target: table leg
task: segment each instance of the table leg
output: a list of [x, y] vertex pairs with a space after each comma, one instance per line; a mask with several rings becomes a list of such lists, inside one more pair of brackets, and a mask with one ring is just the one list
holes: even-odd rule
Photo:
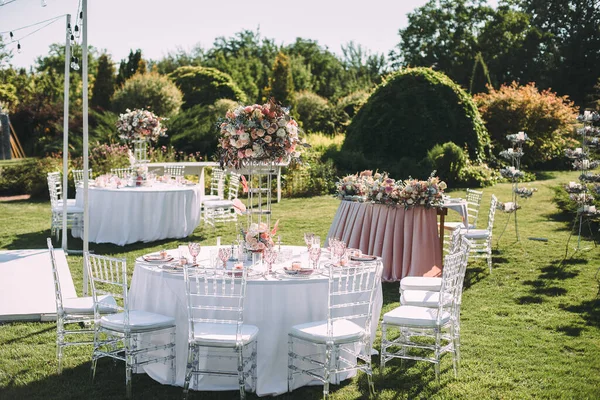
[[440, 248], [442, 263], [443, 263], [444, 254], [443, 250], [444, 238], [444, 229], [445, 217], [447, 213], [447, 208], [440, 208], [442, 209], [438, 209], [438, 214], [440, 217], [439, 234]]
[[203, 201], [203, 198], [205, 194], [205, 183], [204, 170], [204, 166], [201, 166], [200, 168], [200, 172], [198, 176], [199, 180], [199, 184], [201, 188], [201, 192], [202, 196], [201, 201]]
[[281, 166], [279, 166], [277, 172], [277, 202], [279, 203], [281, 200]]

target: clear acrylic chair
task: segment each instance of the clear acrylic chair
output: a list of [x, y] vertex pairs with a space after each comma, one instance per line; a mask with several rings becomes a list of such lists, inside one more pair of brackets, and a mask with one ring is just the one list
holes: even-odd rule
[[[478, 217], [480, 207], [483, 195], [483, 192], [470, 189], [467, 189], [466, 194], [467, 209], [468, 219], [468, 229], [472, 229], [476, 228]], [[466, 227], [462, 222], [444, 222], [444, 230], [453, 230], [459, 227]]]
[[[175, 321], [172, 317], [140, 310], [130, 310], [128, 299], [127, 272], [125, 259], [119, 259], [105, 256], [95, 255], [85, 252], [84, 258], [91, 285], [94, 308], [95, 327], [92, 360], [92, 380], [94, 380], [98, 358], [108, 357], [126, 362], [126, 397], [131, 399], [132, 391], [132, 373], [136, 368], [153, 363], [169, 363], [171, 370], [171, 383], [175, 378]], [[153, 335], [169, 335], [166, 344], [152, 344]], [[116, 300], [116, 304], [110, 304], [103, 299], [102, 295], [110, 295]], [[101, 312], [103, 308], [110, 309], [115, 313], [102, 316]]]
[[[418, 276], [408, 276], [401, 279], [400, 284], [400, 291], [401, 295], [405, 290], [411, 290], [430, 291], [439, 292], [441, 288], [442, 278], [438, 276], [434, 277]], [[452, 233], [449, 248], [449, 254], [455, 253], [459, 248], [462, 238], [462, 234], [466, 231], [460, 228], [454, 230]]]
[[471, 229], [464, 233], [464, 236], [472, 242], [471, 253], [471, 257], [476, 258], [486, 258], [490, 273], [492, 272], [492, 237], [495, 214], [498, 202], [496, 196], [492, 194], [490, 205], [487, 228], [485, 229]]
[[[63, 226], [62, 221], [63, 217], [64, 205], [63, 190], [61, 178], [61, 175], [58, 171], [53, 173], [48, 173], [47, 180], [51, 206], [51, 235], [56, 235], [56, 239], [58, 240]], [[66, 199], [67, 205], [67, 228], [81, 228], [83, 223], [83, 208], [76, 206], [75, 199]]]
[[132, 174], [134, 170], [131, 166], [127, 168], [111, 168], [110, 173], [120, 178], [127, 178]]
[[164, 168], [164, 175], [169, 175], [172, 177], [184, 176], [184, 173], [185, 167], [181, 165], [166, 164]]
[[[90, 335], [94, 333], [93, 325], [94, 319], [94, 305], [92, 297], [85, 297], [63, 298], [60, 281], [54, 250], [51, 239], [47, 237], [47, 245], [51, 261], [54, 284], [56, 305], [57, 333], [56, 341], [57, 349], [58, 373], [62, 374], [62, 363], [64, 348], [69, 346], [84, 345], [89, 345], [93, 344], [93, 337]], [[107, 296], [103, 296], [102, 301], [116, 305], [114, 298]], [[69, 329], [75, 324], [81, 325], [82, 329]], [[110, 312], [110, 309], [103, 308], [99, 311], [105, 313]], [[71, 342], [69, 339], [75, 336]]]
[[[226, 273], [222, 270], [189, 268], [185, 266], [184, 271], [189, 326], [188, 355], [184, 386], [184, 400], [188, 395], [190, 382], [193, 375], [197, 381], [199, 375], [229, 376], [238, 378], [240, 397], [245, 400], [246, 381], [250, 378], [252, 391], [256, 391], [257, 347], [257, 338], [259, 331], [257, 327], [243, 322], [244, 303], [246, 292], [247, 268], [235, 273]], [[236, 360], [236, 369], [227, 370], [223, 367], [218, 367], [219, 360]]]
[[[74, 183], [76, 187], [83, 183], [84, 174], [84, 170], [72, 170], [73, 177], [74, 181]], [[93, 173], [92, 169], [88, 169], [88, 180], [91, 181], [92, 179]]]
[[[323, 399], [328, 398], [330, 379], [340, 373], [351, 371], [364, 371], [367, 375], [370, 396], [375, 394], [372, 379], [371, 354], [372, 349], [371, 334], [371, 322], [374, 297], [377, 288], [381, 283], [382, 265], [380, 261], [373, 263], [365, 263], [355, 267], [341, 268], [331, 265], [329, 272], [328, 313], [326, 320], [310, 322], [293, 326], [288, 334], [288, 389], [292, 390], [294, 386], [294, 375], [304, 374], [323, 382]], [[298, 351], [301, 345], [301, 349], [311, 348], [308, 355], [305, 350]]]
[[[453, 315], [456, 311], [456, 307], [458, 284], [458, 275], [461, 263], [465, 255], [460, 250], [454, 254], [446, 255], [444, 263], [444, 273], [441, 289], [439, 293], [440, 299], [436, 308], [402, 305], [384, 314], [382, 324], [382, 332], [380, 362], [380, 369], [383, 373], [386, 362], [395, 358], [434, 362], [436, 378], [439, 384], [440, 366], [441, 355], [449, 352], [453, 353], [453, 364], [455, 376], [457, 372], [457, 364], [456, 347], [454, 343], [455, 336]], [[392, 339], [388, 339], [388, 330], [391, 327], [397, 328], [399, 332], [398, 336]], [[432, 355], [423, 355], [424, 351], [432, 352]]]
[[228, 200], [207, 200], [203, 201], [204, 213], [204, 222], [214, 227], [216, 222], [233, 222], [237, 221], [237, 214], [235, 210], [233, 200], [237, 199], [238, 195], [241, 175], [233, 172], [229, 174], [228, 196]]
[[204, 195], [203, 201], [214, 200], [223, 200], [225, 196], [224, 195], [224, 180], [225, 174], [224, 170], [218, 167], [213, 167], [211, 173], [210, 188], [210, 192], [208, 195]]

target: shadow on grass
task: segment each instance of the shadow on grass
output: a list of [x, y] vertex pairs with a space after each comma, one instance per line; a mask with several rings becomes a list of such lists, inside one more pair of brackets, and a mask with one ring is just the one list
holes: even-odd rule
[[540, 304], [544, 301], [546, 297], [556, 297], [565, 295], [568, 290], [560, 286], [563, 281], [574, 278], [579, 275], [580, 271], [568, 269], [569, 266], [588, 263], [585, 259], [572, 259], [574, 258], [560, 261], [556, 261], [540, 269], [540, 273], [535, 280], [526, 280], [521, 283], [529, 287], [530, 294], [516, 298], [516, 302], [521, 305], [536, 304]]
[[43, 328], [42, 329], [38, 331], [32, 332], [26, 335], [17, 337], [18, 338], [9, 339], [5, 341], [4, 340], [0, 340], [0, 344], [3, 345], [9, 345], [13, 343], [22, 341], [24, 339], [32, 337], [39, 335], [41, 335], [50, 331], [55, 331], [57, 326], [53, 325], [48, 326], [44, 325], [39, 326]]
[[560, 326], [556, 328], [557, 331], [565, 334], [568, 336], [575, 337], [579, 337], [584, 328], [575, 326]]
[[56, 242], [56, 238], [50, 234], [50, 229], [40, 231], [24, 233], [16, 236], [12, 242], [5, 244], [4, 247], [7, 250], [32, 249], [42, 249], [47, 247], [46, 242], [46, 238], [52, 237], [53, 242]]
[[534, 180], [538, 181], [542, 181], [554, 179], [556, 178], [556, 173], [548, 171], [534, 171], [536, 179]]
[[577, 314], [585, 321], [588, 326], [592, 326], [600, 329], [600, 299], [596, 298], [597, 299], [584, 301], [577, 305], [564, 305], [559, 307], [562, 309]]
[[485, 278], [489, 274], [489, 270], [486, 265], [482, 264], [478, 264], [474, 265], [471, 265], [467, 267], [464, 283], [464, 291], [470, 288], [477, 283]]
[[[432, 397], [446, 386], [446, 377], [455, 378], [451, 364], [440, 369], [440, 383], [438, 386], [432, 363], [420, 361], [395, 359], [387, 362], [383, 374], [379, 373], [379, 357], [374, 358], [374, 382], [376, 394], [386, 390], [394, 392], [394, 396], [385, 398], [398, 399], [411, 398], [424, 398], [425, 394], [427, 398]], [[360, 375], [359, 382], [361, 388], [368, 389], [366, 376]], [[368, 398], [368, 391], [361, 390], [365, 397], [360, 398]], [[446, 356], [450, 359], [450, 354]]]

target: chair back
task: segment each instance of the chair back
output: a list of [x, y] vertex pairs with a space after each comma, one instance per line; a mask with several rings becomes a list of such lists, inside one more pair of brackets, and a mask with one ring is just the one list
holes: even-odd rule
[[131, 167], [127, 167], [129, 168], [113, 168], [110, 170], [111, 174], [115, 175], [120, 178], [128, 178], [131, 173], [133, 172], [133, 168]]
[[173, 177], [184, 176], [184, 169], [185, 167], [181, 165], [165, 165], [164, 169], [164, 173], [165, 175], [169, 174]]
[[461, 263], [465, 257], [461, 249], [458, 252], [445, 256], [444, 261], [444, 265], [441, 288], [439, 298], [437, 320], [439, 326], [445, 313], [452, 313], [455, 309], [456, 301], [457, 303], [459, 281], [458, 277]]
[[[100, 308], [104, 310], [109, 309], [113, 312], [124, 312], [124, 316], [123, 320], [125, 326], [129, 325], [128, 289], [127, 284], [127, 275], [126, 260], [117, 258], [92, 254], [84, 252], [84, 260], [90, 281], [94, 306], [94, 315], [96, 320], [100, 318]], [[102, 301], [102, 295], [109, 295], [113, 297], [117, 304]]]
[[220, 198], [224, 198], [224, 170], [218, 167], [213, 167], [211, 175], [210, 190], [210, 195], [220, 196]]
[[[83, 182], [84, 174], [84, 170], [72, 170], [74, 182], [76, 187], [77, 186]], [[88, 169], [88, 180], [92, 180], [92, 169]]]
[[379, 260], [373, 263], [363, 263], [357, 266], [347, 267], [338, 267], [331, 264], [329, 268], [329, 285], [328, 308], [327, 335], [331, 337], [333, 333], [333, 323], [337, 320], [349, 320], [363, 327], [367, 334], [365, 338], [366, 351], [370, 352], [372, 344], [370, 339], [372, 310], [374, 300], [375, 290], [381, 283], [382, 264]]
[[241, 174], [231, 172], [229, 178], [229, 182], [228, 199], [231, 200], [236, 199], [238, 196], [240, 181]]
[[53, 172], [47, 174], [47, 180], [50, 198], [52, 208], [59, 206], [63, 195], [62, 191], [62, 187], [61, 176], [60, 172]]
[[488, 218], [488, 224], [487, 229], [489, 232], [489, 240], [491, 241], [492, 232], [497, 205], [498, 201], [495, 195], [492, 195], [491, 198], [490, 208]]
[[450, 243], [448, 250], [448, 254], [452, 254], [458, 250], [460, 246], [462, 238], [462, 227], [458, 227], [452, 231], [452, 233]]
[[57, 267], [54, 251], [52, 243], [51, 238], [47, 238], [47, 245], [49, 252], [50, 257], [54, 283], [55, 294], [57, 315], [61, 315], [64, 313], [63, 308], [63, 303], [62, 294], [58, 272]]
[[243, 321], [244, 302], [246, 293], [247, 268], [233, 272], [227, 272], [220, 269], [208, 268], [203, 270], [186, 267], [184, 269], [184, 278], [187, 302], [190, 340], [194, 338], [194, 323], [234, 324], [237, 326], [236, 335], [236, 342], [242, 344], [241, 332]]
[[469, 225], [476, 227], [478, 216], [479, 211], [483, 195], [483, 192], [470, 189], [467, 189], [466, 195], [467, 209]]
[[472, 244], [471, 241], [463, 237], [459, 249], [459, 253], [463, 255], [459, 265], [457, 278], [458, 282], [457, 293], [457, 304], [460, 305], [462, 300], [462, 294], [468, 261], [469, 256]]

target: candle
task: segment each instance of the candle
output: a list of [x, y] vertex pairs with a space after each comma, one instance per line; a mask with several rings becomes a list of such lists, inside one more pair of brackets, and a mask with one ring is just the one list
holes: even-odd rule
[[586, 121], [590, 121], [591, 119], [591, 111], [584, 111], [584, 120]]
[[576, 185], [576, 183], [572, 181], [570, 181], [568, 187], [570, 188], [574, 188]]
[[508, 151], [509, 154], [512, 154], [514, 152], [513, 148], [509, 148]]
[[525, 140], [525, 133], [522, 131], [517, 134], [517, 139], [520, 140]]
[[586, 212], [590, 211], [589, 210], [589, 207], [591, 206], [585, 205], [583, 207], [583, 211]]
[[585, 159], [586, 160], [582, 160], [582, 166], [584, 169], [588, 169], [589, 167], [589, 160]]
[[588, 212], [592, 213], [596, 213], [596, 207], [593, 205], [592, 205], [588, 207]]
[[582, 152], [582, 148], [576, 148], [575, 150], [575, 154], [581, 154]]
[[511, 202], [506, 202], [504, 205], [504, 209], [505, 211], [509, 211], [513, 209], [513, 204], [515, 203]]
[[511, 172], [514, 173], [516, 170], [517, 169], [513, 166], [511, 166], [507, 169]]
[[243, 269], [243, 263], [241, 262], [238, 262], [234, 263], [234, 269]]

